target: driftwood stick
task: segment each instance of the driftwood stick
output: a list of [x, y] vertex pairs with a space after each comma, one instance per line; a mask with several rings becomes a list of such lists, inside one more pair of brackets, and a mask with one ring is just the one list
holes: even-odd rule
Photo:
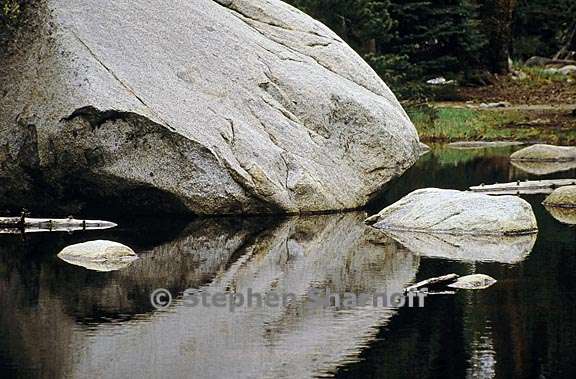
[[2, 233], [7, 233], [17, 229], [23, 232], [58, 231], [89, 230], [107, 229], [117, 226], [116, 224], [111, 222], [98, 220], [77, 220], [71, 217], [64, 219], [55, 219], [27, 218], [25, 214], [23, 214], [19, 217], [0, 217], [0, 229], [3, 229]]
[[474, 192], [479, 192], [489, 194], [523, 194], [546, 193], [551, 193], [554, 189], [565, 186], [576, 185], [576, 179], [553, 179], [551, 180], [523, 181], [519, 181], [507, 183], [501, 183], [490, 185], [483, 185], [470, 187], [470, 190]]
[[419, 282], [406, 288], [404, 292], [413, 292], [418, 291], [425, 288], [433, 287], [441, 285], [447, 285], [455, 282], [460, 276], [456, 274], [449, 274], [444, 276], [432, 278]]

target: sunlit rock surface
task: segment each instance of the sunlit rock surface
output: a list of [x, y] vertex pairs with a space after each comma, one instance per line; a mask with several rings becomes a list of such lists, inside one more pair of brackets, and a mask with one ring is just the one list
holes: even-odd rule
[[112, 271], [119, 270], [128, 266], [134, 261], [138, 259], [136, 253], [129, 247], [113, 241], [98, 240], [72, 245], [64, 248], [57, 256], [64, 261], [73, 265], [81, 266], [87, 269], [97, 271]]
[[292, 213], [353, 208], [364, 205], [376, 190], [412, 165], [420, 153], [417, 132], [395, 97], [373, 70], [330, 29], [280, 0], [183, 1], [163, 2], [144, 0], [45, 0], [38, 2], [36, 16], [0, 64], [0, 142], [0, 175], [5, 179], [0, 189], [0, 207], [19, 207], [72, 197], [77, 208], [83, 207], [83, 199], [111, 199], [144, 212], [215, 214], [261, 213]]
[[555, 189], [544, 201], [543, 204], [547, 206], [559, 207], [568, 208], [576, 208], [576, 184], [571, 186], [567, 186]]
[[377, 229], [450, 234], [493, 235], [516, 235], [536, 232], [538, 228], [535, 216], [529, 203], [522, 199], [512, 196], [504, 196], [496, 197], [470, 192], [430, 188], [415, 191], [365, 221]]
[[512, 161], [571, 161], [576, 160], [576, 147], [572, 146], [558, 146], [542, 144], [536, 144], [520, 150], [514, 153], [510, 157]]

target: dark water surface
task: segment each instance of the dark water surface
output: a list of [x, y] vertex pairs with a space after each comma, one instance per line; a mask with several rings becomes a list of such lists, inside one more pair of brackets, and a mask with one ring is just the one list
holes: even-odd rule
[[[0, 377], [155, 378], [266, 378], [336, 376], [344, 378], [511, 377], [576, 378], [576, 228], [559, 222], [540, 205], [545, 196], [524, 196], [533, 206], [541, 229], [537, 237], [507, 240], [481, 247], [449, 245], [426, 240], [398, 242], [362, 224], [364, 218], [415, 189], [426, 187], [465, 189], [472, 185], [537, 177], [511, 165], [508, 158], [513, 149], [454, 150], [438, 147], [387, 189], [365, 212], [280, 219], [276, 218], [181, 220], [112, 218], [121, 225], [114, 230], [69, 234], [0, 235]], [[488, 290], [427, 297], [424, 308], [314, 306], [310, 296], [311, 289], [341, 293], [395, 293], [416, 280], [451, 273], [486, 273], [499, 281]], [[66, 245], [95, 239], [108, 239], [131, 245], [142, 258], [120, 271], [100, 272], [62, 262], [56, 255]], [[185, 289], [212, 295], [219, 293], [292, 295], [285, 305], [256, 304], [235, 309], [186, 305], [182, 298]], [[165, 312], [154, 309], [149, 296], [157, 288], [165, 288], [174, 295], [174, 302]], [[576, 177], [575, 168], [537, 178]]]

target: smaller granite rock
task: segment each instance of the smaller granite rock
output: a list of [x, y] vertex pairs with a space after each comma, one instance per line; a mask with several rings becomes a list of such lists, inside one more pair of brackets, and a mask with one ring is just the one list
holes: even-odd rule
[[73, 245], [64, 248], [58, 255], [59, 258], [68, 263], [84, 267], [91, 270], [100, 271], [114, 271], [125, 267], [138, 258], [134, 251], [130, 248], [117, 242], [101, 240], [97, 240]]
[[502, 101], [501, 102], [487, 103], [483, 103], [479, 105], [479, 108], [489, 109], [494, 108], [506, 108], [511, 106], [510, 102]]
[[477, 193], [432, 188], [416, 190], [383, 210], [378, 214], [367, 219], [366, 223], [380, 229], [389, 230], [434, 233], [484, 235], [517, 235], [535, 233], [537, 229], [537, 222], [530, 204], [521, 198], [513, 196], [500, 196], [496, 197]]
[[566, 146], [558, 146], [542, 144], [536, 144], [518, 151], [511, 155], [510, 159], [514, 161], [569, 161], [576, 160], [576, 147]]
[[495, 279], [487, 275], [481, 274], [476, 274], [474, 275], [470, 275], [458, 278], [454, 283], [448, 285], [447, 287], [459, 289], [485, 289], [491, 286], [497, 282]]
[[567, 65], [557, 70], [561, 73], [561, 74], [566, 76], [567, 75], [576, 74], [576, 66], [574, 65]]
[[556, 189], [552, 194], [547, 197], [543, 203], [544, 205], [553, 207], [576, 208], [576, 185], [571, 186], [567, 186]]
[[458, 141], [447, 144], [449, 148], [458, 149], [475, 149], [494, 148], [503, 147], [523, 145], [523, 142], [511, 141]]
[[537, 56], [533, 56], [525, 61], [525, 66], [529, 67], [533, 67], [544, 66], [554, 61], [554, 60], [550, 58]]

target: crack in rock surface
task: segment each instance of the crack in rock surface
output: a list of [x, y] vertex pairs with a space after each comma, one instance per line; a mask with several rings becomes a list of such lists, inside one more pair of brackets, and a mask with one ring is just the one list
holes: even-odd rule
[[[35, 202], [18, 188], [51, 188], [50, 200], [63, 201], [63, 193], [84, 197], [95, 195], [64, 187], [81, 179], [99, 193], [126, 199], [134, 190], [144, 188], [171, 200], [172, 208], [195, 214], [242, 214], [314, 212], [356, 208], [365, 204], [381, 186], [411, 166], [419, 156], [418, 136], [410, 120], [390, 90], [352, 49], [324, 25], [278, 0], [219, 0], [175, 1], [168, 7], [151, 0], [42, 0], [31, 27], [15, 37], [13, 53], [1, 59], [0, 78], [3, 106], [0, 110], [0, 141], [9, 141], [10, 154], [0, 154], [0, 177], [22, 178], [0, 189], [0, 206], [20, 207]], [[153, 211], [166, 205], [148, 197], [145, 208]], [[29, 125], [34, 125], [34, 142], [30, 138]]]

